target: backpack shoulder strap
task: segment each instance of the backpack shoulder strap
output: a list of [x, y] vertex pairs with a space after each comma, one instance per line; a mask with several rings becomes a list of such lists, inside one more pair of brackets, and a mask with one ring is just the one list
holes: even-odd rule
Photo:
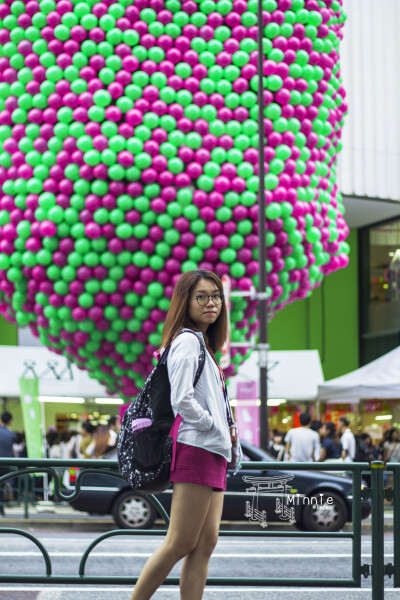
[[204, 346], [198, 337], [198, 336], [195, 337], [199, 340], [200, 348], [199, 363], [195, 376], [194, 383], [194, 387], [196, 386], [198, 382], [204, 368], [205, 362], [205, 348]]
[[[200, 350], [198, 367], [195, 375], [194, 382], [193, 386], [196, 386], [204, 368], [205, 362], [205, 349], [204, 345], [194, 331], [189, 329], [184, 330], [177, 335], [181, 335], [183, 333], [190, 333], [194, 335], [198, 341], [200, 346]], [[166, 363], [167, 359], [171, 346], [170, 344], [164, 351], [159, 361], [159, 365]]]

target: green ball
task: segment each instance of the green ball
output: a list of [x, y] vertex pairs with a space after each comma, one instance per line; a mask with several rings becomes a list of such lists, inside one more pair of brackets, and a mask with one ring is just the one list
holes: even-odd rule
[[218, 208], [215, 214], [217, 220], [221, 222], [225, 222], [229, 221], [232, 217], [232, 211], [229, 207], [224, 207]]
[[272, 203], [267, 206], [265, 212], [268, 219], [272, 220], [276, 219], [281, 216], [281, 208], [280, 204], [272, 202]]
[[88, 293], [82, 293], [78, 298], [78, 302], [81, 307], [86, 308], [91, 308], [94, 304], [94, 300], [92, 295]]
[[116, 228], [116, 236], [122, 239], [128, 239], [133, 236], [132, 235], [133, 230], [131, 225], [129, 223], [125, 223], [118, 225]]
[[137, 267], [142, 268], [146, 267], [148, 265], [149, 259], [148, 255], [143, 252], [139, 251], [135, 252], [132, 258], [132, 261]]
[[198, 267], [197, 263], [193, 261], [189, 260], [182, 263], [182, 272], [186, 272], [194, 270], [196, 270]]
[[244, 276], [245, 276], [246, 270], [245, 266], [242, 263], [236, 262], [231, 265], [230, 270], [232, 276], [238, 279]]
[[209, 234], [203, 233], [197, 237], [196, 242], [197, 246], [201, 249], [203, 250], [211, 247], [212, 245], [213, 239]]
[[153, 282], [149, 284], [148, 289], [148, 294], [153, 298], [162, 298], [164, 294], [164, 290], [162, 285], [157, 282]]

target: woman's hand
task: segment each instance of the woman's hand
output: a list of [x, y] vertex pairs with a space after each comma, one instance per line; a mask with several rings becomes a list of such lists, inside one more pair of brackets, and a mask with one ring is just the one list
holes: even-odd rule
[[228, 465], [228, 468], [233, 468], [234, 470], [233, 475], [236, 475], [238, 473], [242, 466], [243, 456], [242, 449], [239, 441], [238, 441], [232, 444], [232, 457], [231, 461]]

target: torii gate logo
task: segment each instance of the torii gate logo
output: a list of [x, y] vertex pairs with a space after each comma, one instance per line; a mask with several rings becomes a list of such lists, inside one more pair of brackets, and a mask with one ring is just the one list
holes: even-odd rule
[[267, 510], [259, 510], [259, 495], [277, 496], [275, 504], [275, 513], [279, 515], [279, 519], [291, 523], [295, 523], [295, 511], [294, 506], [288, 506], [287, 497], [293, 493], [292, 488], [288, 483], [294, 478], [294, 474], [285, 474], [285, 475], [261, 477], [243, 476], [243, 482], [252, 484], [250, 488], [246, 489], [247, 492], [252, 494], [252, 501], [246, 501], [246, 511], [244, 516], [249, 519], [250, 522], [259, 523], [263, 528], [267, 528]]

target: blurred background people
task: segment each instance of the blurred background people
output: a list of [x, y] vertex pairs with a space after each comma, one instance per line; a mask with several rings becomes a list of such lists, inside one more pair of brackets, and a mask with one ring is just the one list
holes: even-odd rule
[[15, 433], [16, 437], [16, 441], [13, 445], [13, 449], [14, 457], [19, 458], [26, 458], [27, 456], [26, 440], [25, 433], [24, 431], [18, 431], [16, 432]]
[[356, 442], [355, 437], [350, 428], [350, 422], [346, 417], [342, 416], [339, 419], [338, 428], [338, 432], [340, 435], [340, 441], [342, 445], [342, 457], [345, 462], [354, 462], [356, 450]]
[[321, 445], [320, 454], [318, 462], [340, 460], [342, 453], [342, 447], [336, 428], [335, 424], [332, 422], [327, 422], [322, 425], [321, 430], [322, 441]]
[[400, 462], [400, 444], [399, 433], [396, 428], [391, 428], [389, 432], [387, 439], [383, 444], [383, 459], [385, 463], [394, 462]]
[[311, 462], [315, 460], [315, 454], [319, 455], [320, 445], [319, 435], [314, 431], [310, 429], [311, 418], [308, 413], [303, 413], [299, 416], [301, 427], [290, 429], [285, 437], [286, 449], [286, 459], [295, 462]]
[[87, 447], [86, 452], [88, 457], [110, 459], [117, 459], [117, 447], [115, 437], [110, 431], [108, 424], [99, 424], [94, 433], [92, 443]]
[[[12, 419], [12, 415], [9, 411], [4, 411], [1, 416], [0, 433], [0, 458], [14, 458], [13, 446], [17, 440], [16, 434], [10, 430]], [[4, 491], [4, 484], [0, 484], [0, 516], [4, 515], [4, 504], [5, 500]], [[5, 467], [0, 467], [0, 476], [10, 473], [12, 469]]]
[[46, 436], [47, 446], [47, 454], [48, 458], [55, 459], [59, 459], [61, 458], [60, 437], [56, 430], [49, 430]]
[[281, 461], [284, 459], [285, 445], [284, 443], [285, 433], [274, 429], [272, 438], [269, 442], [268, 447], [268, 452], [273, 456], [279, 461]]
[[80, 443], [79, 450], [79, 457], [85, 459], [90, 458], [93, 456], [87, 455], [87, 449], [93, 441], [93, 436], [95, 431], [95, 427], [89, 421], [85, 421], [82, 425], [82, 430]]
[[110, 440], [112, 442], [113, 442], [115, 446], [117, 443], [119, 432], [120, 432], [121, 424], [119, 416], [111, 416], [108, 421]]
[[362, 433], [356, 437], [356, 447], [355, 462], [369, 462], [369, 463], [373, 460], [377, 460], [378, 452], [375, 446], [373, 445], [371, 436], [367, 433]]
[[384, 431], [383, 437], [381, 441], [379, 442], [378, 447], [379, 456], [379, 460], [384, 460], [384, 445], [388, 440], [390, 435], [391, 429], [387, 429], [389, 430]]
[[[315, 431], [319, 436], [320, 442], [321, 444], [321, 435], [322, 423], [319, 419], [315, 419], [311, 421], [310, 426], [310, 430]], [[317, 461], [319, 460], [319, 454], [320, 450], [318, 447], [315, 451], [314, 456], [314, 460]]]

